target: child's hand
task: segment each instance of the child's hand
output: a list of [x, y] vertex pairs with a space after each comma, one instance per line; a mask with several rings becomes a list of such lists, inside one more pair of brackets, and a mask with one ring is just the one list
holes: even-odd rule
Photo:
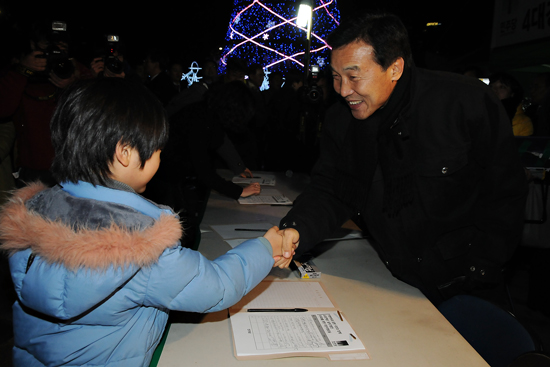
[[272, 247], [273, 251], [273, 256], [275, 261], [279, 260], [282, 256], [283, 252], [282, 244], [283, 246], [283, 238], [281, 232], [277, 226], [274, 226], [265, 233], [263, 237], [267, 239], [270, 243]]

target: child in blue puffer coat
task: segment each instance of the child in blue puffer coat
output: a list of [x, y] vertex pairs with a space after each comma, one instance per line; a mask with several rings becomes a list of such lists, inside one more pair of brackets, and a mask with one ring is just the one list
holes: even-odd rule
[[2, 249], [9, 252], [10, 269], [18, 299], [13, 307], [14, 333], [13, 366], [148, 366], [163, 333], [170, 310], [209, 312], [225, 309], [238, 301], [267, 275], [282, 251], [282, 237], [275, 226], [262, 237], [245, 242], [217, 259], [209, 261], [198, 252], [182, 247], [179, 241], [183, 232], [178, 217], [168, 208], [157, 205], [140, 196], [159, 167], [161, 149], [167, 141], [168, 126], [160, 103], [145, 89], [118, 78], [103, 78], [77, 85], [66, 91], [60, 100], [51, 122], [52, 140], [56, 156], [51, 169], [59, 184], [51, 188], [35, 183], [17, 191], [3, 208], [0, 217], [0, 240]]

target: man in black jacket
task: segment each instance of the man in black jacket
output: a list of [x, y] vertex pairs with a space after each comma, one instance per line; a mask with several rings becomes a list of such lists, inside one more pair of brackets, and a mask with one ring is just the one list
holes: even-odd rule
[[323, 133], [320, 158], [312, 173], [312, 183], [296, 201], [294, 206], [279, 226], [285, 230], [285, 249], [288, 260], [295, 247], [297, 254], [306, 253], [350, 218], [373, 237], [373, 244], [394, 276], [418, 288], [435, 304], [455, 294], [499, 283], [503, 265], [510, 259], [521, 237], [526, 193], [526, 178], [520, 163], [509, 120], [499, 101], [483, 83], [460, 75], [418, 69], [413, 64], [406, 29], [396, 16], [385, 14], [366, 14], [340, 26], [328, 39], [333, 51], [331, 61], [335, 91], [344, 98], [327, 112]]

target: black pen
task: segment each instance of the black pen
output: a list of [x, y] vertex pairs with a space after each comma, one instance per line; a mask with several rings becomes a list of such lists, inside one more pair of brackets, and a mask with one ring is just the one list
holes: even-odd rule
[[269, 230], [267, 229], [256, 229], [240, 228], [235, 228], [235, 231], [253, 231], [262, 232], [266, 232]]
[[247, 309], [247, 312], [306, 312], [309, 310], [302, 308], [293, 308], [289, 309]]

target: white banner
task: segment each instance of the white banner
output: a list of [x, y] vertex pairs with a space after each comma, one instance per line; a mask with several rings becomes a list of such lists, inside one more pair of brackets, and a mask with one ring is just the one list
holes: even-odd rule
[[531, 41], [546, 37], [550, 37], [550, 0], [495, 0], [492, 39], [492, 48], [516, 44], [522, 42]]

